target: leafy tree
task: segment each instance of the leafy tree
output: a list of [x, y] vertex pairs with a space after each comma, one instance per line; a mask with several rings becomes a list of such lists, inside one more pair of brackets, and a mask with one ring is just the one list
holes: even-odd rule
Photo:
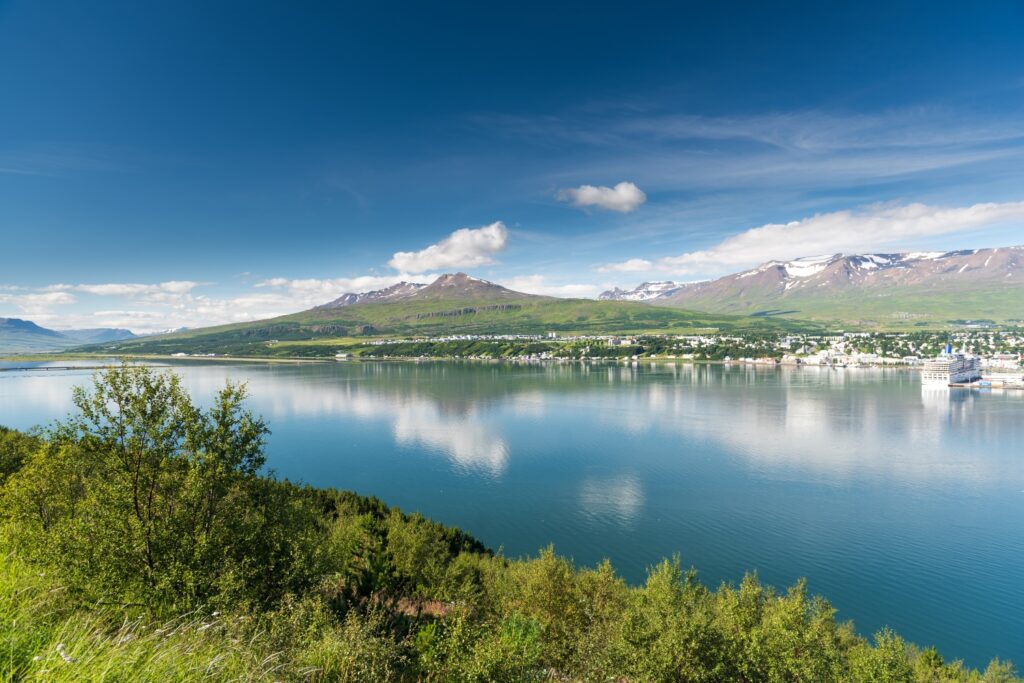
[[629, 589], [624, 580], [617, 576], [610, 562], [606, 559], [593, 570], [582, 570], [577, 574], [576, 589], [580, 596], [582, 628], [571, 660], [564, 665], [566, 672], [583, 680], [609, 680], [625, 671], [625, 648], [623, 642], [623, 616], [629, 604]]
[[39, 438], [0, 426], [0, 487], [13, 474], [21, 469], [24, 462], [35, 449], [39, 447]]
[[294, 577], [286, 559], [298, 552], [304, 533], [316, 528], [315, 520], [303, 512], [303, 501], [258, 474], [264, 463], [263, 446], [268, 430], [264, 422], [243, 409], [245, 387], [228, 383], [205, 412], [195, 406], [175, 375], [125, 365], [98, 373], [91, 390], [76, 388], [73, 399], [78, 412], [47, 432], [45, 443], [8, 482], [8, 511], [20, 523], [17, 541], [30, 557], [60, 567], [74, 587], [110, 599], [154, 605], [184, 606], [203, 603], [223, 592], [251, 601], [264, 601], [283, 591]]
[[502, 614], [516, 613], [537, 621], [543, 634], [543, 660], [551, 667], [570, 660], [583, 628], [582, 607], [575, 584], [575, 571], [568, 560], [555, 554], [552, 546], [541, 551], [539, 558], [511, 565], [504, 579]]
[[726, 680], [730, 671], [721, 636], [715, 629], [709, 591], [697, 582], [695, 573], [683, 571], [678, 557], [663, 561], [649, 571], [646, 583], [636, 596], [626, 616], [627, 641], [629, 649], [629, 669], [633, 676], [641, 680], [678, 681], [707, 681]]
[[908, 658], [908, 648], [903, 639], [887, 629], [876, 634], [874, 647], [861, 646], [851, 651], [851, 673], [850, 680], [858, 682], [875, 681], [882, 683], [913, 683], [914, 673]]

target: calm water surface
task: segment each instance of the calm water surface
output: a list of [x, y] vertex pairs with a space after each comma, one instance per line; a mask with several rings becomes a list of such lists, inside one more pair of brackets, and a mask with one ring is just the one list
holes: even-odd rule
[[[175, 366], [199, 400], [208, 400], [227, 378], [248, 380], [254, 409], [270, 421], [269, 463], [280, 475], [318, 485], [351, 489], [458, 526], [511, 555], [531, 554], [549, 543], [584, 565], [609, 557], [629, 581], [642, 582], [648, 565], [676, 552], [710, 584], [737, 580], [754, 568], [765, 581], [783, 587], [803, 576], [865, 634], [889, 625], [909, 639], [979, 666], [995, 655], [1024, 664], [1024, 393], [923, 390], [916, 374], [908, 371], [788, 369], [708, 366], [510, 365], [439, 363], [340, 363], [296, 366], [191, 364]], [[89, 370], [0, 372], [0, 423], [24, 429], [60, 417], [70, 409], [70, 386], [89, 381]]]

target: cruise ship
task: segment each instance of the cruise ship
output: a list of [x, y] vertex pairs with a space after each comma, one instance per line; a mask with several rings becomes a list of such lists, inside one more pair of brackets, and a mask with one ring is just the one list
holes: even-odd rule
[[943, 353], [936, 358], [925, 361], [922, 374], [922, 385], [944, 385], [968, 383], [981, 379], [980, 365], [978, 359], [959, 353], [954, 353], [951, 345], [947, 345]]

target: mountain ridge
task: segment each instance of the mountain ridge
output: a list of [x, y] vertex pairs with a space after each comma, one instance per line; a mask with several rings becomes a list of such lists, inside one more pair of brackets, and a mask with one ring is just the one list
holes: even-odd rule
[[403, 281], [387, 287], [371, 291], [346, 293], [327, 303], [314, 308], [321, 309], [333, 309], [370, 302], [393, 301], [404, 299], [415, 294], [429, 285]]
[[554, 298], [515, 291], [487, 280], [473, 277], [463, 272], [441, 275], [429, 285], [415, 294], [414, 299], [439, 301], [447, 299], [452, 300], [462, 300], [466, 299], [490, 301], [495, 300], [549, 300]]
[[88, 344], [118, 341], [137, 337], [127, 329], [111, 328], [100, 328], [57, 330], [43, 327], [29, 320], [18, 318], [10, 318], [0, 317], [0, 353], [20, 353], [58, 351]]
[[[979, 318], [1002, 322], [1024, 320], [1024, 246], [934, 252], [875, 253], [806, 257], [785, 261], [770, 260], [754, 268], [707, 281], [682, 284], [658, 295], [643, 300], [647, 303], [707, 312], [747, 315], [780, 315], [801, 319], [845, 322], [868, 325], [901, 322], [943, 322]], [[633, 290], [609, 290], [600, 297], [629, 296], [645, 287], [646, 283]]]
[[632, 333], [660, 331], [688, 334], [715, 329], [794, 329], [788, 321], [768, 321], [755, 318], [699, 313], [632, 302], [600, 301], [592, 299], [563, 299], [520, 292], [462, 273], [442, 275], [432, 283], [402, 296], [338, 304], [344, 297], [304, 311], [263, 320], [216, 326], [89, 347], [91, 351], [107, 353], [197, 354], [333, 356], [338, 343], [355, 338], [464, 335], [572, 333]]
[[418, 283], [403, 281], [378, 290], [346, 293], [328, 303], [317, 306], [311, 310], [323, 311], [370, 303], [394, 302], [415, 299], [424, 300], [463, 299], [496, 300], [500, 299], [509, 300], [545, 297], [515, 291], [487, 280], [473, 277], [463, 272], [441, 275], [429, 283]]

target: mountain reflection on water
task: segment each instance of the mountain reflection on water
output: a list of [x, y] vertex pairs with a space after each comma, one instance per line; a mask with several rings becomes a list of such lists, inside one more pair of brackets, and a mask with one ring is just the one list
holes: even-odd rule
[[[964, 439], [985, 442], [1019, 437], [1024, 431], [1018, 421], [1002, 419], [999, 413], [971, 411], [976, 401], [990, 399], [968, 390], [921, 388], [912, 373], [869, 370], [772, 370], [748, 366], [724, 368], [702, 365], [546, 365], [523, 368], [458, 366], [437, 363], [356, 365], [353, 376], [314, 387], [270, 374], [249, 379], [254, 395], [272, 397], [264, 410], [269, 418], [330, 417], [388, 422], [396, 445], [412, 445], [447, 456], [456, 469], [499, 478], [508, 465], [510, 451], [504, 432], [517, 429], [517, 422], [543, 421], [551, 410], [589, 410], [592, 421], [633, 434], [652, 432], [717, 443], [761, 468], [802, 469], [809, 476], [840, 480], [855, 475], [928, 479], [950, 478], [959, 486], [999, 480], [1004, 474], [1000, 464], [977, 450], [965, 449]], [[1006, 391], [1007, 401], [1024, 399], [1024, 392]]]

